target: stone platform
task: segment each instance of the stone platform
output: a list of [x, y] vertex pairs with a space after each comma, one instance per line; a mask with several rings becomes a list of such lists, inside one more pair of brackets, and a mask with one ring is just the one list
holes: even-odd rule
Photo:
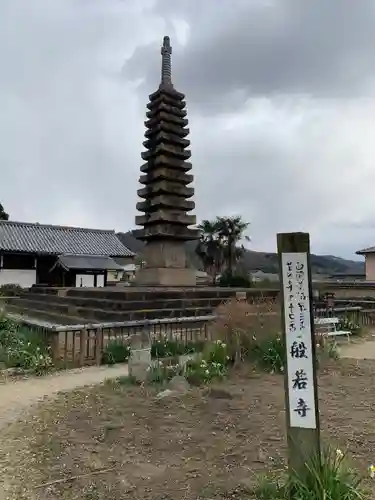
[[23, 314], [28, 317], [34, 318], [53, 323], [64, 324], [74, 324], [131, 321], [135, 320], [203, 316], [211, 314], [224, 301], [235, 296], [237, 292], [246, 293], [247, 299], [263, 296], [273, 298], [279, 295], [279, 290], [243, 289], [211, 287], [188, 287], [184, 288], [162, 287], [128, 287], [86, 288], [40, 288], [36, 287], [24, 292], [20, 297], [13, 297], [6, 299], [6, 310], [14, 314]]

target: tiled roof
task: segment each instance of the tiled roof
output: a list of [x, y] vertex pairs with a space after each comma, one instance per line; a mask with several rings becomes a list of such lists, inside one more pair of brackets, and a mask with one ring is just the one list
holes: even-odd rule
[[120, 242], [114, 231], [108, 230], [102, 230], [60, 226], [8, 221], [0, 221], [0, 250], [7, 251], [52, 254], [100, 255], [122, 257], [132, 256], [134, 254]]
[[97, 270], [123, 270], [123, 267], [116, 263], [115, 260], [110, 257], [106, 256], [101, 256], [69, 255], [65, 255], [58, 256], [58, 261], [66, 270], [74, 269]]
[[356, 252], [357, 255], [361, 255], [369, 253], [375, 253], [375, 247], [368, 247], [370, 248], [363, 249]]

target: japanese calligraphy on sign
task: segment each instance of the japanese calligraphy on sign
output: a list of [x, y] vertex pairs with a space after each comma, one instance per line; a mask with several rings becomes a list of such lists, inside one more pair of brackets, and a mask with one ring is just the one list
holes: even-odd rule
[[290, 426], [294, 427], [315, 429], [317, 425], [315, 406], [315, 392], [313, 372], [312, 335], [310, 312], [309, 283], [307, 253], [281, 253], [284, 300], [284, 313], [287, 356]]

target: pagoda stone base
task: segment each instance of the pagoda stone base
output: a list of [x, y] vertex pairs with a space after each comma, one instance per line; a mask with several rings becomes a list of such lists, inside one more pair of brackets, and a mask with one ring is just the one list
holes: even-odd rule
[[185, 245], [184, 241], [161, 240], [163, 241], [151, 241], [147, 242], [142, 252], [143, 257], [146, 263], [145, 267], [140, 269], [136, 274], [134, 284], [142, 286], [196, 286], [196, 270], [187, 268], [187, 263]]
[[196, 287], [196, 272], [194, 269], [182, 268], [152, 268], [146, 267], [139, 270], [136, 275], [134, 282], [134, 285], [139, 286], [159, 286], [176, 287], [180, 286], [187, 287]]

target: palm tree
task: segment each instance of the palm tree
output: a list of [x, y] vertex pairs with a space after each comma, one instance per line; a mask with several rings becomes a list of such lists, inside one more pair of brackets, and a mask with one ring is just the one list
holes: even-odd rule
[[230, 276], [233, 275], [233, 270], [236, 263], [240, 258], [245, 250], [244, 246], [238, 244], [243, 240], [250, 241], [250, 237], [244, 233], [248, 228], [250, 224], [244, 221], [241, 216], [232, 216], [230, 217], [217, 217], [218, 232], [219, 236], [224, 243], [225, 251], [226, 270]]
[[204, 220], [196, 227], [200, 232], [200, 238], [196, 250], [197, 255], [199, 256], [203, 264], [204, 269], [212, 278], [214, 284], [215, 284], [217, 275], [221, 270], [224, 258], [224, 250], [220, 236], [218, 232], [219, 226], [217, 220], [212, 221]]

